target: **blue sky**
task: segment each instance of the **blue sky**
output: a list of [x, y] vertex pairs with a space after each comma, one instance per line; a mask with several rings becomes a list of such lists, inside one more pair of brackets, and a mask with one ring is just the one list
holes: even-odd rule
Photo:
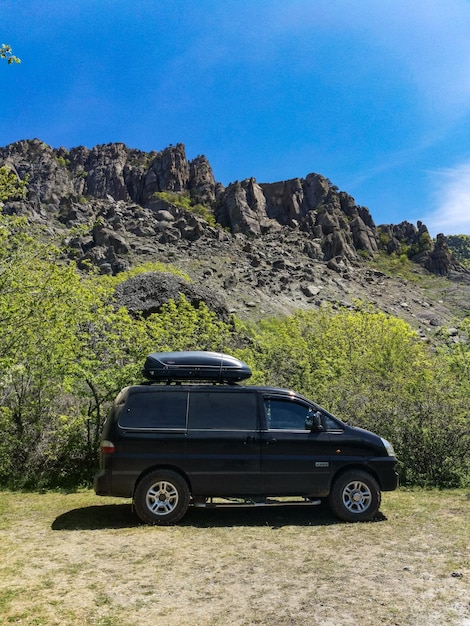
[[262, 183], [320, 173], [369, 209], [376, 224], [423, 221], [433, 234], [470, 234], [470, 0], [183, 0], [0, 0], [0, 43], [10, 44], [22, 65], [0, 64], [0, 91], [2, 99], [0, 145], [37, 137], [54, 147], [123, 142], [130, 148], [160, 151], [170, 144], [185, 143], [188, 159], [204, 153], [213, 167], [215, 178], [224, 184], [252, 176]]

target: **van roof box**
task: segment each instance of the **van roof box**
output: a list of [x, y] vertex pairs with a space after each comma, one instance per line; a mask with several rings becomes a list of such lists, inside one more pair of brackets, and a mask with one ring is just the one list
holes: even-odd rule
[[154, 381], [178, 381], [189, 380], [208, 381], [221, 383], [226, 382], [233, 383], [244, 380], [250, 377], [252, 373], [248, 365], [229, 355], [220, 353], [203, 351], [182, 351], [177, 352], [152, 353], [147, 356], [142, 373], [148, 379]]

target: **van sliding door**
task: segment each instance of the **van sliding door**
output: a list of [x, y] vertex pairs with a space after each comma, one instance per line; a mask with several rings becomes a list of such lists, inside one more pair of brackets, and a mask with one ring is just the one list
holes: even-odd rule
[[258, 425], [258, 397], [256, 393], [242, 390], [229, 391], [225, 388], [214, 388], [214, 390], [191, 390], [189, 400], [187, 451], [188, 472], [191, 483], [193, 495], [218, 496], [255, 495], [261, 493], [260, 460], [260, 435]]

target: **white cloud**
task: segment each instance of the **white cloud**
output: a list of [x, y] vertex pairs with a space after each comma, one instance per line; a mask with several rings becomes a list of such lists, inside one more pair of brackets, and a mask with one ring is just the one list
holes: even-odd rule
[[433, 236], [441, 232], [447, 235], [454, 234], [470, 234], [470, 162], [466, 162], [452, 168], [441, 170], [433, 174], [435, 178], [434, 182], [436, 190], [435, 195], [437, 208], [422, 219], [427, 226]]

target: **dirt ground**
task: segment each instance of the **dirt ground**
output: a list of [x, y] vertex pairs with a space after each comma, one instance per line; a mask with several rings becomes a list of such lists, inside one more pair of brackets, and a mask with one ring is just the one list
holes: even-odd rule
[[199, 625], [305, 625], [470, 626], [470, 499], [464, 491], [401, 491], [384, 494], [381, 513], [373, 523], [347, 524], [336, 521], [327, 506], [262, 509], [192, 509], [178, 526], [166, 528], [141, 526], [126, 500], [98, 498], [92, 492], [31, 494], [0, 492], [0, 624], [57, 625], [152, 626], [160, 622], [170, 626]]

